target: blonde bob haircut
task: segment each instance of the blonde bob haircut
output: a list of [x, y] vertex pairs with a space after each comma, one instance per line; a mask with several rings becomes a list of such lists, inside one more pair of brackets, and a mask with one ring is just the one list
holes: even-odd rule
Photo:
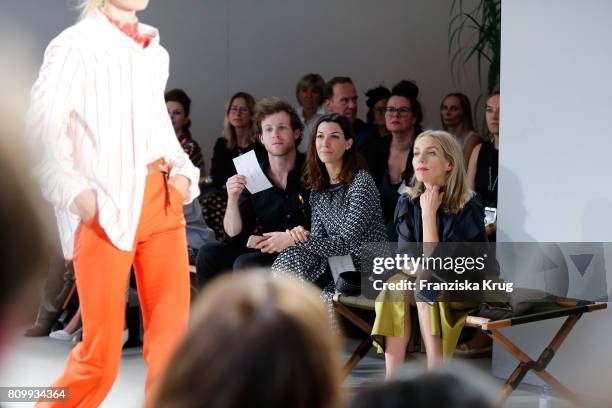
[[77, 7], [80, 11], [79, 19], [81, 20], [89, 16], [94, 13], [96, 9], [100, 8], [104, 4], [104, 0], [80, 0]]
[[[414, 145], [421, 139], [428, 137], [434, 140], [438, 145], [444, 155], [445, 159], [451, 164], [451, 169], [447, 176], [446, 182], [444, 188], [444, 197], [441, 206], [444, 212], [455, 214], [461, 210], [472, 197], [475, 193], [469, 188], [463, 154], [459, 145], [454, 136], [447, 132], [439, 130], [429, 130], [423, 132], [416, 137]], [[425, 190], [424, 184], [418, 181], [415, 173], [412, 177], [406, 191], [411, 199], [415, 199], [421, 195]]]

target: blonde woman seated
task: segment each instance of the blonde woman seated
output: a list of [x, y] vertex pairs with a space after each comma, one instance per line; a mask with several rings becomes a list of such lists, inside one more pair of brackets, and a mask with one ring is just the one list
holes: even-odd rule
[[[441, 242], [486, 242], [483, 207], [468, 185], [462, 151], [455, 138], [449, 133], [442, 131], [427, 131], [420, 134], [415, 140], [412, 164], [415, 172], [406, 193], [401, 196], [398, 202], [395, 215], [399, 245], [411, 242], [436, 243]], [[410, 309], [416, 303], [403, 301], [377, 301], [376, 306], [376, 318], [372, 334], [377, 347], [385, 352], [386, 370], [388, 379], [404, 362], [413, 322], [411, 316]], [[432, 306], [424, 302], [416, 302], [420, 332], [426, 348], [428, 368], [432, 368], [442, 359], [444, 342], [445, 357], [451, 355], [457, 341], [455, 333], [448, 339], [440, 337], [442, 332], [446, 335], [448, 331], [445, 325], [440, 326], [440, 321], [447, 322], [443, 317], [448, 305], [443, 303], [436, 303]], [[460, 331], [463, 324], [456, 327]]]

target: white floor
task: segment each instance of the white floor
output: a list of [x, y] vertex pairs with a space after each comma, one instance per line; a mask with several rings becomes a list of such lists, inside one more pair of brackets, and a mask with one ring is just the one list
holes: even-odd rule
[[[48, 385], [62, 372], [66, 358], [73, 344], [69, 342], [60, 341], [45, 337], [39, 338], [16, 338], [9, 350], [4, 352], [0, 366], [0, 386], [6, 387], [11, 386], [18, 387], [22, 386], [43, 387]], [[133, 348], [124, 351], [117, 380], [101, 407], [126, 408], [141, 407], [144, 393], [144, 382], [146, 367], [140, 349]], [[33, 403], [13, 403], [2, 401], [0, 405], [4, 407], [22, 407], [33, 406]]]
[[[51, 383], [62, 371], [67, 354], [72, 347], [71, 343], [54, 340], [47, 337], [41, 338], [30, 338], [16, 337], [9, 349], [4, 351], [0, 363], [0, 386], [30, 386], [43, 387]], [[139, 348], [132, 348], [124, 351], [118, 378], [109, 394], [101, 407], [128, 408], [142, 406], [145, 374], [146, 368]], [[369, 384], [381, 381], [384, 375], [384, 360], [372, 350], [359, 364], [347, 380], [345, 388], [351, 395], [360, 388]], [[504, 407], [538, 407], [539, 389], [529, 386], [522, 386], [512, 394]], [[478, 359], [461, 362], [460, 370], [468, 369], [483, 377], [489, 388], [499, 386], [501, 382], [488, 376], [490, 359]], [[417, 355], [408, 362], [400, 375], [409, 376], [422, 371], [424, 366], [424, 356]], [[33, 406], [33, 403], [12, 403], [0, 400], [2, 407], [24, 407]], [[348, 340], [345, 349], [344, 357], [348, 356], [348, 351], [357, 344], [354, 340]], [[568, 407], [569, 405], [563, 401], [555, 399], [554, 408]]]

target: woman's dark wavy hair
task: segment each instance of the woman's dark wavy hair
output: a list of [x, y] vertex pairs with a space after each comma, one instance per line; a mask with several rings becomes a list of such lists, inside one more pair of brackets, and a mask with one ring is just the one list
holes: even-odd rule
[[378, 101], [383, 100], [387, 101], [391, 93], [386, 87], [382, 86], [378, 86], [367, 91], [365, 94], [368, 98], [366, 101], [366, 105], [368, 106], [367, 119], [367, 124], [374, 124], [374, 106]]
[[324, 164], [319, 158], [316, 149], [316, 137], [319, 126], [323, 123], [335, 123], [340, 126], [346, 140], [352, 139], [353, 143], [351, 147], [344, 152], [341, 170], [338, 178], [340, 183], [345, 184], [349, 184], [353, 182], [354, 177], [358, 170], [363, 169], [364, 165], [360, 156], [357, 152], [355, 136], [350, 121], [345, 117], [336, 113], [330, 113], [322, 116], [317, 122], [312, 131], [307, 153], [302, 180], [306, 188], [315, 191], [321, 191], [329, 187], [329, 175]]
[[423, 114], [422, 106], [418, 100], [419, 90], [418, 86], [412, 81], [406, 80], [402, 80], [393, 86], [389, 99], [393, 96], [400, 96], [409, 100], [411, 105], [411, 110], [416, 116], [416, 123], [414, 124], [415, 136], [423, 132], [422, 126]]
[[[173, 89], [165, 93], [165, 102], [171, 101], [180, 103], [184, 110], [186, 117], [189, 117], [190, 113], [191, 100], [184, 90], [180, 89]], [[183, 126], [183, 132], [188, 131], [191, 125], [191, 120], [189, 120], [186, 125]]]

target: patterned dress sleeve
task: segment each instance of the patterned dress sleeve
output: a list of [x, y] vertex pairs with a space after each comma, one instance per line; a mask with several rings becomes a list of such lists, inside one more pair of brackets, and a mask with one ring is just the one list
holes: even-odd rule
[[313, 202], [313, 213], [312, 232], [310, 237], [305, 243], [301, 244], [308, 251], [323, 257], [340, 256], [350, 254], [351, 248], [361, 245], [364, 234], [374, 218], [380, 210], [380, 204], [378, 198], [378, 191], [371, 176], [366, 171], [359, 171], [355, 176], [353, 183], [349, 187], [344, 204], [346, 208], [345, 217], [340, 230], [323, 233], [324, 229], [320, 217], [326, 217], [326, 209], [321, 202]]

